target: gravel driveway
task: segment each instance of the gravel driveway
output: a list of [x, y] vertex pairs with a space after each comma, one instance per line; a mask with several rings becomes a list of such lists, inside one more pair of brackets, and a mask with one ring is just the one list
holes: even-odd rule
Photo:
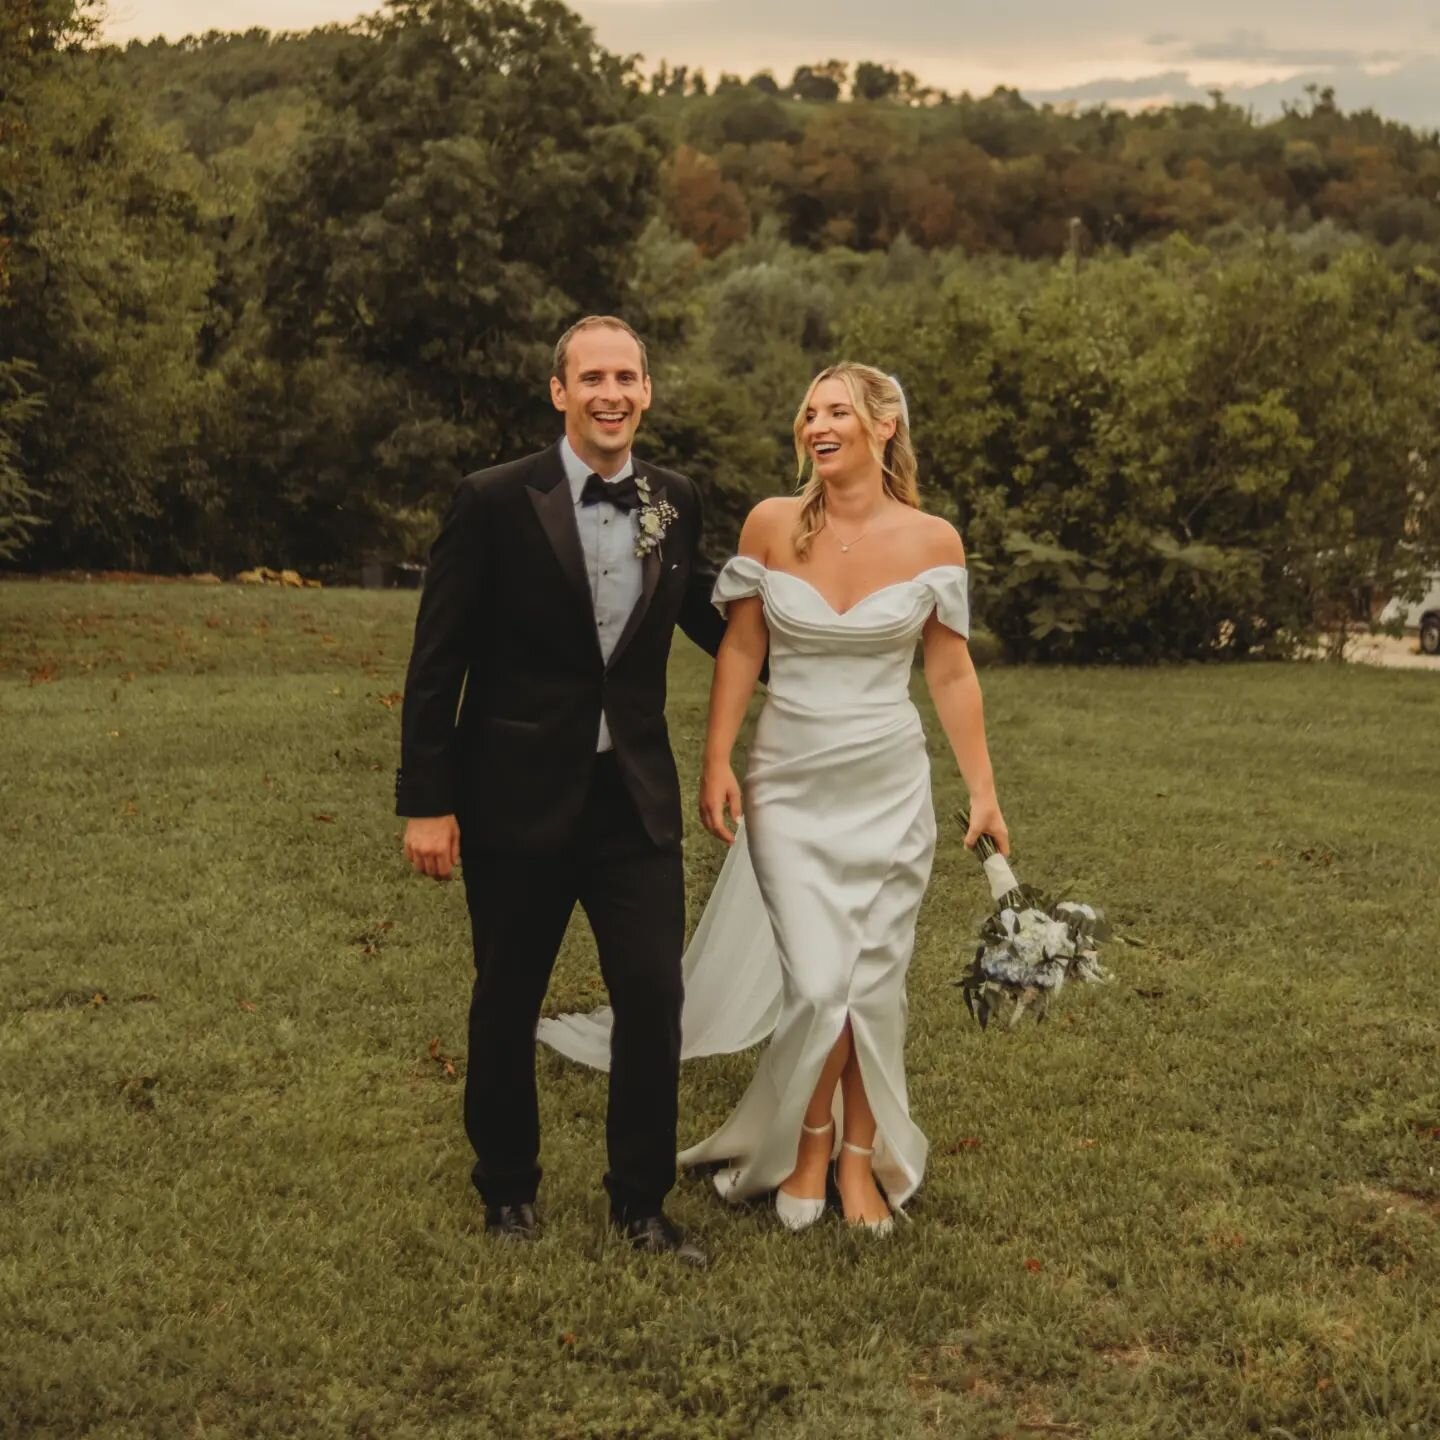
[[1395, 668], [1423, 669], [1440, 674], [1440, 656], [1428, 656], [1420, 653], [1417, 639], [1411, 635], [1400, 637], [1366, 635], [1355, 638], [1346, 657], [1353, 662], [1372, 664]]

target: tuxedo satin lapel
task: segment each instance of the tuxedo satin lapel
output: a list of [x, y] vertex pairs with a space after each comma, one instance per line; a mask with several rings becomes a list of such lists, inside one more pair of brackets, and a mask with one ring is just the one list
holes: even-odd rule
[[[658, 586], [663, 570], [662, 552], [664, 545], [663, 539], [661, 545], [647, 552], [642, 558], [642, 588], [641, 595], [630, 615], [607, 665], [612, 668], [622, 656], [630, 641], [643, 623]], [[637, 461], [635, 465], [636, 473], [648, 480], [655, 499], [665, 498], [667, 494], [664, 484], [646, 467]]]
[[584, 605], [590, 624], [594, 625], [594, 609], [583, 551], [576, 522], [573, 498], [557, 448], [545, 453], [537, 469], [537, 474], [528, 483], [530, 500], [560, 565]]

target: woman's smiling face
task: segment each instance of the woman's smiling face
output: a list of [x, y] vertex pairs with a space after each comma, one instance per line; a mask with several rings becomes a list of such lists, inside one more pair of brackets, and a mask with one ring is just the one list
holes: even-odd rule
[[833, 480], [879, 464], [878, 450], [895, 434], [896, 425], [893, 419], [876, 422], [873, 434], [857, 411], [849, 386], [839, 376], [832, 376], [816, 384], [808, 399], [800, 431], [800, 438], [813, 464], [815, 473], [821, 480]]
[[829, 378], [816, 386], [810, 395], [805, 415], [802, 439], [820, 478], [833, 478], [873, 459], [868, 435], [856, 412], [847, 386], [840, 378]]

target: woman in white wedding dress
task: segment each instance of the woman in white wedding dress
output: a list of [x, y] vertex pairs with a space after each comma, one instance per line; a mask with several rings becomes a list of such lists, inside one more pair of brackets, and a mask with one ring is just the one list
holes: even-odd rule
[[[928, 1143], [910, 1118], [903, 1055], [906, 1020], [905, 979], [936, 840], [926, 740], [908, 689], [915, 646], [923, 642], [926, 683], [972, 799], [968, 845], [987, 832], [1009, 851], [985, 742], [981, 696], [967, 644], [968, 612], [963, 546], [947, 521], [921, 513], [904, 397], [895, 381], [870, 367], [842, 363], [813, 381], [795, 422], [796, 448], [807, 482], [799, 497], [762, 501], [746, 520], [737, 555], [721, 571], [714, 597], [730, 619], [713, 682], [700, 801], [703, 823], [733, 846], [685, 959], [684, 1055], [738, 1049], [772, 1033], [750, 1086], [720, 1130], [679, 1155], [682, 1167], [720, 1162], [714, 1181], [726, 1199], [739, 1201], [774, 1191], [777, 1214], [792, 1229], [804, 1228], [822, 1215], [831, 1159], [846, 1220], [882, 1233], [922, 1180]], [[610, 1032], [605, 1014], [543, 1021], [539, 1038], [580, 1060], [603, 1065]], [[768, 650], [769, 692], [751, 744], [743, 796], [729, 757]]]

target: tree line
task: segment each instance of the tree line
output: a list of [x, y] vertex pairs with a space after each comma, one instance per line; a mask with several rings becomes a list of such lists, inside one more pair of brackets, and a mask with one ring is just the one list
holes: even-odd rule
[[1223, 101], [1133, 116], [1032, 107], [1012, 91], [952, 97], [877, 64], [801, 66], [788, 83], [635, 64], [606, 52], [560, 0], [395, 0], [361, 25], [279, 37], [257, 32], [116, 47], [97, 44], [98, 6], [83, 0], [15, 0], [0, 21], [0, 559], [19, 566], [231, 571], [264, 562], [346, 579], [368, 558], [418, 559], [458, 475], [549, 441], [556, 425], [544, 388], [552, 339], [578, 313], [618, 309], [649, 337], [657, 376], [646, 451], [705, 485], [717, 551], [730, 544], [747, 506], [794, 483], [790, 420], [809, 374], [842, 354], [888, 366], [907, 383], [928, 504], [953, 516], [968, 538], [984, 617], [1015, 656], [1136, 660], [1278, 651], [1357, 615], [1440, 560], [1435, 393], [1440, 326], [1440, 141], [1316, 93], [1265, 123]]

